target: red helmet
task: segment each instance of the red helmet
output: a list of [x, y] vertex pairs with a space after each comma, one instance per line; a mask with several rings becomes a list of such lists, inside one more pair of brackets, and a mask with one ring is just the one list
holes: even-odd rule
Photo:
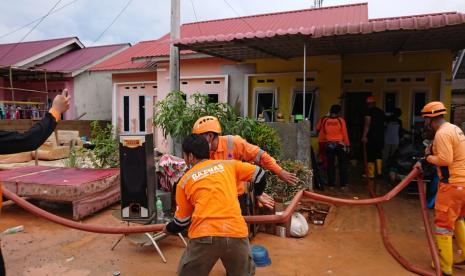
[[375, 103], [376, 102], [376, 98], [373, 96], [368, 96], [366, 99], [366, 103]]

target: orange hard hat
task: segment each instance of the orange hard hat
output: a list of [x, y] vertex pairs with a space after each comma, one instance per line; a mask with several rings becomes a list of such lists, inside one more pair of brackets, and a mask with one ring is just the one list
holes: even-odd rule
[[219, 134], [221, 134], [222, 131], [221, 126], [217, 118], [213, 116], [206, 116], [199, 118], [195, 123], [192, 130], [193, 135], [194, 134], [201, 134], [209, 132], [213, 132]]
[[366, 103], [375, 103], [376, 102], [376, 98], [373, 96], [368, 96], [366, 99]]
[[438, 117], [436, 116], [447, 114], [446, 109], [443, 103], [438, 101], [434, 101], [425, 105], [422, 110], [421, 113], [423, 117], [429, 117], [427, 118]]

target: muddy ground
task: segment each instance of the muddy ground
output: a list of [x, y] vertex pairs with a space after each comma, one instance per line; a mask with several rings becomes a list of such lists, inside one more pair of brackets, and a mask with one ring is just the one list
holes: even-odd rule
[[[179, 238], [173, 236], [159, 243], [168, 261], [167, 265], [163, 263], [152, 246], [138, 247], [124, 239], [114, 251], [110, 250], [120, 235], [103, 235], [72, 230], [33, 216], [13, 204], [3, 208], [0, 220], [0, 230], [13, 226], [24, 225], [24, 232], [2, 237], [2, 247], [6, 262], [8, 275], [112, 275], [116, 271], [120, 271], [122, 275], [175, 275], [177, 264], [184, 248]], [[268, 248], [273, 265], [257, 269], [257, 275], [411, 275], [398, 264], [385, 250], [380, 237], [376, 208], [371, 206], [361, 207], [333, 207], [324, 225], [318, 226], [310, 224], [310, 233], [304, 239], [284, 238], [262, 233], [253, 240], [253, 244], [259, 244]], [[424, 268], [428, 268], [431, 260], [428, 249], [420, 214], [418, 200], [405, 194], [384, 205], [388, 219], [392, 243], [406, 259]], [[119, 226], [123, 224], [112, 216], [112, 209], [118, 209], [115, 205], [85, 220], [84, 223], [111, 225]], [[355, 196], [360, 198], [367, 197], [366, 189], [361, 185], [353, 185], [348, 192], [328, 191], [327, 194], [350, 198]], [[71, 208], [66, 206], [47, 205], [41, 206], [63, 216], [71, 217]], [[210, 275], [225, 275], [222, 265], [218, 263]], [[454, 275], [465, 275], [465, 270], [456, 269]]]

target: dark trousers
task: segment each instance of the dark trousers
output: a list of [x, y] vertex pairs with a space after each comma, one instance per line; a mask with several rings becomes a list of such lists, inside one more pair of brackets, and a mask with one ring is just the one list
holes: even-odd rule
[[248, 238], [213, 237], [202, 237], [189, 240], [188, 245], [180, 261], [177, 274], [180, 276], [208, 276], [215, 263], [220, 259], [222, 262], [228, 276], [251, 276], [255, 274], [255, 265], [252, 258]]
[[331, 143], [326, 146], [326, 154], [328, 161], [328, 186], [335, 186], [335, 172], [336, 168], [335, 167], [336, 157], [338, 162], [339, 167], [340, 185], [342, 186], [346, 186], [348, 182], [347, 162], [348, 162], [346, 153], [343, 146], [339, 144]]
[[369, 139], [366, 145], [367, 157], [367, 162], [374, 162], [378, 159], [382, 160], [383, 154], [384, 142], [383, 140]]

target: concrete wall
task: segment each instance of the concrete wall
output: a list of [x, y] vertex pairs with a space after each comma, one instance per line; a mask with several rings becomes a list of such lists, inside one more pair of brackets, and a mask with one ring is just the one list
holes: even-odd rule
[[[111, 121], [112, 116], [112, 91], [113, 89], [111, 72], [90, 72], [86, 71], [74, 78], [74, 89], [73, 91], [75, 116], [79, 116], [86, 112], [87, 114], [82, 118], [86, 120], [102, 120]], [[68, 119], [74, 119], [73, 117]]]
[[295, 123], [281, 123], [275, 122], [271, 123], [267, 123], [276, 130], [282, 141], [282, 160], [298, 160], [310, 166], [311, 166], [311, 146], [309, 142], [310, 140], [310, 123], [307, 121], [303, 122]]
[[229, 75], [229, 85], [228, 103], [233, 106], [238, 114], [244, 114], [244, 79], [246, 74], [251, 74], [256, 73], [256, 68], [255, 64], [227, 64], [222, 66], [221, 67], [221, 74]]

